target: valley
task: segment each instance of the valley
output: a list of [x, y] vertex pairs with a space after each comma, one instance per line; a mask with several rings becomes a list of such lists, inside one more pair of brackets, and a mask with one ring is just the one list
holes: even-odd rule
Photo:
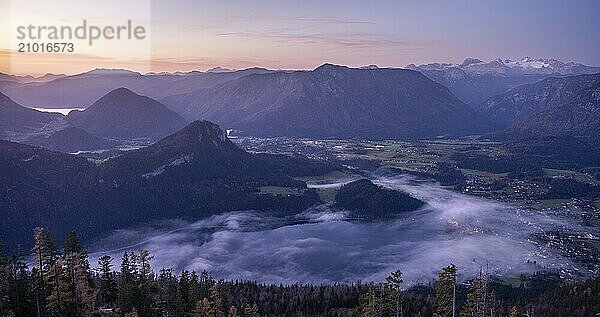
[[[304, 178], [309, 188], [315, 188], [323, 201], [333, 202], [336, 190], [342, 185], [360, 177], [381, 173], [393, 175], [411, 175], [427, 182], [442, 182], [439, 188], [470, 196], [481, 197], [528, 213], [541, 215], [555, 219], [554, 221], [565, 221], [585, 228], [583, 232], [575, 233], [569, 226], [552, 229], [541, 230], [530, 237], [540, 245], [546, 244], [585, 267], [591, 272], [597, 272], [600, 267], [598, 260], [600, 253], [600, 204], [598, 188], [600, 181], [584, 168], [558, 169], [542, 168], [540, 177], [533, 177], [526, 175], [516, 175], [510, 171], [492, 172], [483, 168], [456, 168], [462, 176], [449, 182], [440, 175], [440, 165], [447, 164], [455, 166], [461, 162], [453, 159], [456, 153], [461, 154], [476, 149], [480, 155], [493, 156], [505, 155], [510, 152], [502, 143], [471, 138], [410, 141], [377, 141], [332, 139], [256, 138], [244, 137], [233, 140], [251, 152], [265, 152], [282, 154], [301, 153], [309, 157], [340, 164], [349, 168], [345, 173], [334, 172], [317, 177]], [[570, 194], [564, 196], [552, 191], [552, 180], [571, 180], [584, 187], [589, 186], [595, 188], [594, 193]]]

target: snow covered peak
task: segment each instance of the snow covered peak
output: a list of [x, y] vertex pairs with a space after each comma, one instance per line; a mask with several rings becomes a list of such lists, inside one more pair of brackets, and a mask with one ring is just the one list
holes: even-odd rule
[[462, 64], [440, 63], [433, 63], [416, 66], [412, 65], [406, 67], [410, 69], [425, 71], [447, 71], [454, 68], [459, 68], [468, 74], [477, 76], [482, 75], [496, 75], [500, 76], [515, 75], [542, 74], [576, 75], [577, 74], [587, 74], [600, 72], [600, 67], [593, 67], [573, 62], [564, 63], [554, 58], [534, 58], [527, 56], [519, 60], [503, 59], [499, 58], [488, 62], [485, 62], [475, 58], [468, 58], [464, 60]]
[[483, 63], [484, 62], [479, 59], [475, 58], [471, 58], [469, 57], [464, 60], [462, 64], [461, 64], [458, 66], [465, 67], [466, 67], [470, 65]]
[[506, 60], [504, 64], [512, 68], [518, 67], [527, 68], [540, 69], [547, 68], [551, 68], [552, 65], [549, 62], [550, 59], [534, 59], [530, 57], [525, 57], [518, 61], [517, 61]]
[[379, 67], [377, 65], [373, 64], [369, 65], [359, 67], [359, 69], [366, 69], [368, 70], [379, 69]]
[[231, 72], [235, 71], [235, 69], [231, 69], [220, 67], [222, 66], [217, 66], [207, 70], [208, 73], [222, 73]]

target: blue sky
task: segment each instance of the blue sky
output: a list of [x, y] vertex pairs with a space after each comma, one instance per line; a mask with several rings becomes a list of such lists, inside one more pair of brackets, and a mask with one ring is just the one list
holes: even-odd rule
[[[204, 69], [218, 65], [231, 68], [258, 66], [273, 68], [312, 68], [326, 62], [355, 66], [374, 64], [381, 66], [404, 66], [410, 63], [445, 62], [460, 62], [467, 57], [475, 57], [485, 60], [499, 58], [550, 57], [600, 66], [600, 1], [468, 1], [464, 0], [448, 1], [269, 1], [261, 0], [247, 1], [147, 0], [151, 15], [152, 66], [154, 71]], [[99, 11], [94, 7], [110, 5], [118, 10], [120, 1], [90, 2], [81, 6], [82, 1], [60, 0], [60, 12], [68, 13], [76, 2], [78, 10], [88, 7], [90, 11]], [[85, 65], [70, 61], [69, 67], [89, 68], [95, 64], [100, 67], [111, 67], [111, 60], [106, 58], [95, 61], [87, 55]], [[127, 60], [116, 57], [112, 62], [115, 66], [128, 68]]]
[[[189, 1], [175, 5], [159, 1], [153, 3], [153, 17], [158, 18], [155, 36], [160, 37], [161, 31], [171, 28], [160, 25], [161, 21], [175, 24], [179, 30], [197, 31], [204, 35], [207, 42], [223, 48], [224, 55], [229, 56], [227, 49], [232, 44], [239, 44], [240, 59], [254, 57], [269, 60], [269, 50], [274, 64], [282, 62], [300, 67], [306, 67], [326, 61], [355, 65], [372, 63], [393, 66], [436, 61], [448, 61], [457, 62], [471, 56], [488, 60], [496, 58], [553, 57], [596, 65], [600, 65], [600, 1], [363, 1], [309, 1]], [[182, 43], [189, 37], [182, 35]], [[287, 56], [288, 61], [279, 61]]]

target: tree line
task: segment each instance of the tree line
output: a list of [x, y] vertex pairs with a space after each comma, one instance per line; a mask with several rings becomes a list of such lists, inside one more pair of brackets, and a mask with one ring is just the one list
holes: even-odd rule
[[36, 228], [33, 235], [35, 240], [30, 266], [25, 259], [25, 251], [19, 250], [9, 257], [0, 249], [0, 316], [124, 316], [254, 317], [263, 316], [321, 316], [394, 317], [421, 316], [449, 317], [542, 316], [595, 316], [600, 310], [600, 281], [596, 279], [566, 285], [556, 273], [543, 272], [528, 276], [521, 276], [519, 287], [504, 284], [482, 267], [479, 275], [468, 282], [457, 283], [457, 266], [451, 264], [441, 269], [435, 282], [405, 288], [401, 270], [395, 270], [380, 283], [363, 283], [320, 285], [307, 284], [279, 285], [262, 284], [252, 281], [227, 281], [213, 279], [206, 270], [199, 273], [186, 270], [177, 273], [167, 267], [156, 271], [151, 264], [153, 256], [148, 250], [123, 253], [118, 270], [113, 263], [114, 258], [106, 254], [99, 258], [97, 268], [92, 269], [86, 252], [76, 232], [70, 232], [60, 250], [56, 245], [50, 232], [43, 228]]

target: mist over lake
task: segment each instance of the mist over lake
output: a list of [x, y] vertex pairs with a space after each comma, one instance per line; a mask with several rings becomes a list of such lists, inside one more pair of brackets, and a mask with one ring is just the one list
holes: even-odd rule
[[254, 211], [245, 211], [222, 214], [192, 223], [174, 220], [151, 226], [116, 231], [111, 235], [97, 243], [97, 250], [90, 255], [92, 264], [103, 254], [110, 254], [119, 260], [125, 250], [149, 249], [154, 256], [152, 263], [155, 269], [170, 268], [180, 271], [184, 269], [200, 271], [206, 268], [214, 278], [254, 280], [267, 283], [327, 283], [363, 281], [381, 281], [391, 271], [401, 267], [407, 284], [431, 281], [440, 268], [452, 262], [458, 266], [459, 279], [471, 277], [487, 264], [493, 273], [501, 274], [536, 271], [542, 268], [556, 269], [567, 277], [581, 269], [570, 260], [535, 240], [534, 234], [560, 227], [573, 233], [589, 234], [588, 229], [542, 213], [449, 191], [430, 181], [420, 181], [408, 176], [373, 176], [372, 181], [389, 188], [400, 189], [428, 203], [418, 211], [401, 214], [398, 218], [382, 221], [366, 221], [350, 217], [348, 212], [335, 211], [324, 205], [315, 207], [293, 217], [281, 218]]

